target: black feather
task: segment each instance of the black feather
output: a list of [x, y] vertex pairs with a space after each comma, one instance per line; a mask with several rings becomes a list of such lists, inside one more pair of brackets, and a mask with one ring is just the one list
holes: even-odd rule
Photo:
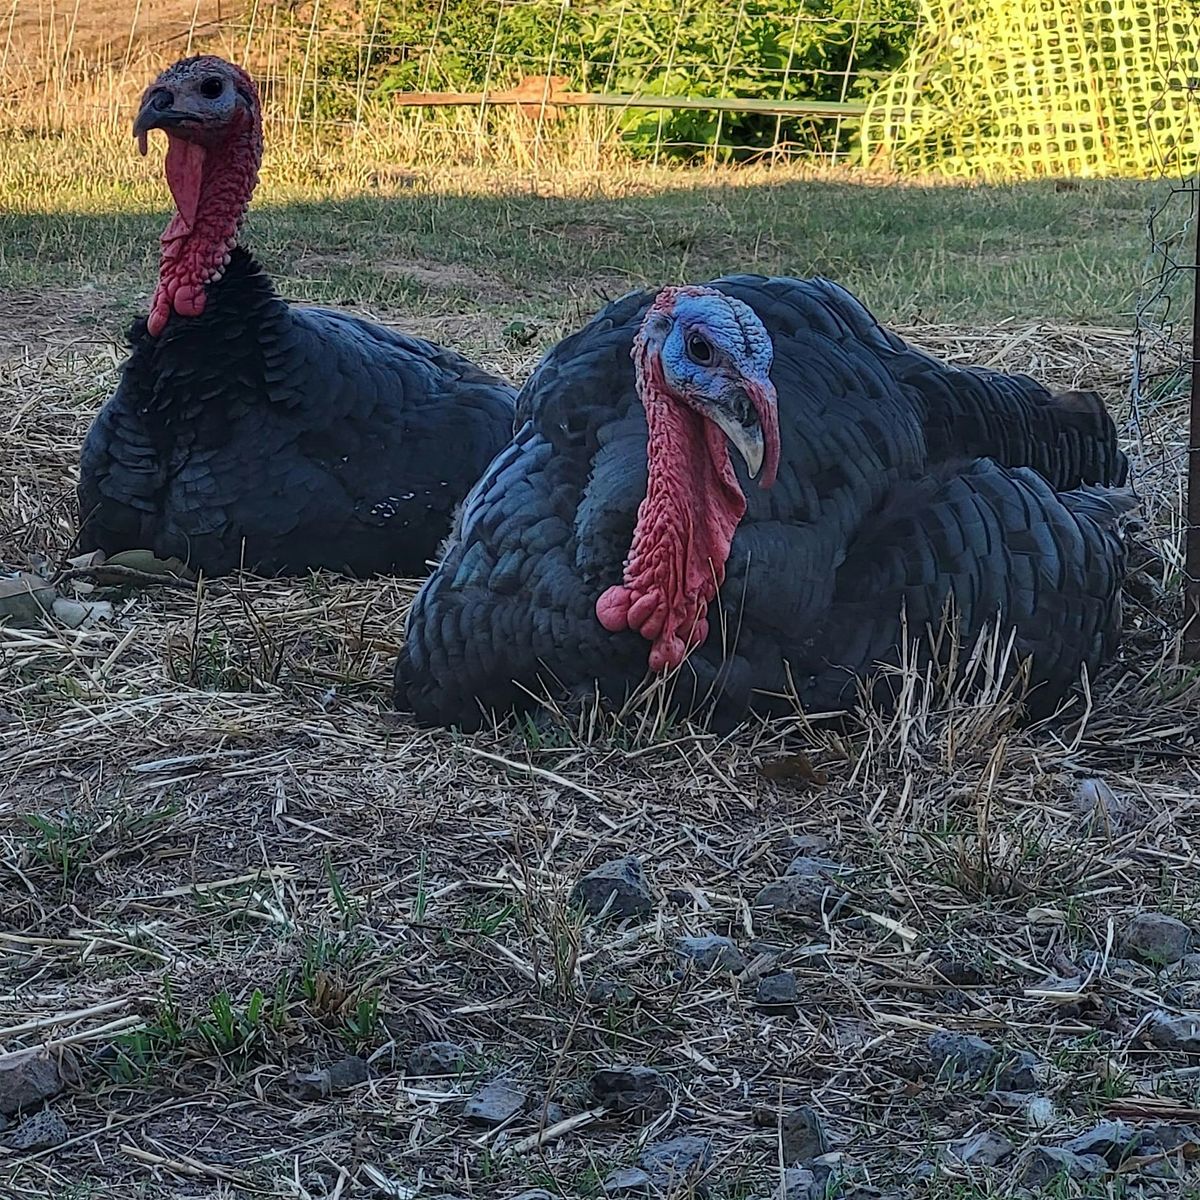
[[82, 450], [79, 492], [82, 551], [146, 548], [161, 556], [176, 556], [213, 576], [244, 566], [268, 575], [324, 568], [360, 576], [378, 573], [423, 574], [451, 527], [453, 513], [486, 465], [511, 437], [515, 390], [451, 351], [332, 310], [288, 306], [247, 251], [237, 248], [220, 282], [210, 285], [204, 314], [190, 319], [173, 316], [160, 336], [151, 338], [142, 319], [130, 331], [131, 350], [119, 387], [93, 423]]
[[[1032, 656], [1030, 708], [1047, 712], [1112, 653], [1119, 632], [1123, 548], [1113, 525], [1120, 503], [1101, 489], [1123, 484], [1127, 471], [1112, 422], [1094, 396], [1053, 397], [1030, 379], [944, 365], [881, 328], [857, 300], [830, 282], [738, 276], [714, 284], [754, 308], [773, 339], [783, 458], [773, 490], [755, 489], [736, 466], [749, 506], [735, 536], [719, 601], [711, 606], [709, 640], [685, 661], [674, 686], [679, 708], [731, 722], [751, 708], [771, 712], [791, 687], [810, 708], [832, 709], [853, 701], [860, 677], [903, 658], [903, 631], [938, 626], [952, 601], [967, 646], [991, 621], [1015, 628], [1017, 657]], [[467, 499], [459, 535], [414, 601], [395, 680], [395, 704], [426, 722], [476, 727], [482, 712], [523, 706], [530, 691], [601, 692], [618, 701], [645, 677], [649, 644], [635, 633], [608, 634], [594, 615], [596, 599], [620, 578], [646, 482], [646, 421], [637, 395], [629, 348], [652, 293], [633, 293], [618, 300], [547, 354], [517, 399], [519, 431]]]

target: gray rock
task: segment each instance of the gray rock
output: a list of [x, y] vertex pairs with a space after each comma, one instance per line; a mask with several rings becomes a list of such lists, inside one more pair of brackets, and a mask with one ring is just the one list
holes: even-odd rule
[[999, 1051], [989, 1043], [976, 1036], [947, 1031], [939, 1031], [928, 1038], [926, 1044], [934, 1071], [938, 1073], [945, 1073], [953, 1077], [975, 1079], [982, 1077], [995, 1067], [1000, 1057]]
[[458, 1044], [446, 1041], [431, 1041], [418, 1046], [409, 1055], [407, 1062], [407, 1073], [413, 1077], [455, 1076], [461, 1073], [466, 1065], [467, 1051]]
[[787, 1009], [795, 1007], [799, 997], [798, 981], [794, 971], [784, 970], [764, 977], [759, 980], [756, 991], [755, 1001], [758, 1006], [768, 1010]]
[[814, 1172], [806, 1168], [789, 1167], [784, 1170], [782, 1179], [772, 1196], [772, 1200], [826, 1200], [827, 1194], [826, 1181], [824, 1177], [819, 1178]]
[[826, 1133], [820, 1117], [810, 1105], [798, 1106], [783, 1114], [779, 1121], [780, 1136], [785, 1164], [789, 1166], [806, 1163], [827, 1153], [828, 1145]]
[[489, 1126], [497, 1126], [503, 1124], [524, 1110], [528, 1101], [527, 1093], [503, 1082], [494, 1082], [481, 1086], [468, 1100], [464, 1108], [464, 1115], [467, 1119]]
[[1186, 1012], [1178, 1015], [1159, 1010], [1151, 1014], [1145, 1026], [1145, 1032], [1151, 1044], [1160, 1049], [1194, 1054], [1200, 1052], [1200, 1012]]
[[664, 1111], [670, 1106], [671, 1094], [666, 1077], [656, 1070], [643, 1066], [606, 1068], [596, 1071], [591, 1080], [591, 1091], [596, 1102], [616, 1113], [625, 1114], [654, 1115]]
[[1200, 980], [1200, 953], [1188, 953], [1177, 963], [1168, 968], [1167, 973], [1172, 982], [1194, 982]]
[[572, 892], [572, 901], [590, 915], [597, 916], [608, 906], [607, 916], [616, 919], [647, 915], [653, 910], [653, 898], [640, 860], [634, 855], [602, 864], [579, 880]]
[[641, 1195], [648, 1195], [652, 1187], [652, 1181], [649, 1173], [638, 1167], [615, 1168], [604, 1180], [602, 1186], [606, 1194], [615, 1195], [634, 1193]]
[[819, 917], [827, 908], [831, 909], [845, 898], [844, 894], [831, 889], [827, 880], [819, 877], [800, 875], [788, 875], [764, 886], [755, 897], [754, 906], [779, 914], [812, 917]]
[[967, 1166], [990, 1167], [996, 1166], [1011, 1156], [1015, 1148], [1012, 1142], [1002, 1135], [993, 1131], [983, 1131], [970, 1138], [951, 1144], [948, 1155]]
[[1133, 826], [1140, 816], [1139, 806], [1135, 799], [1128, 795], [1119, 795], [1101, 778], [1088, 778], [1080, 781], [1075, 792], [1073, 805], [1083, 831], [1090, 835], [1110, 835], [1122, 833]]
[[1028, 1187], [1041, 1187], [1055, 1179], [1063, 1177], [1074, 1180], [1088, 1179], [1105, 1173], [1107, 1165], [1103, 1159], [1097, 1156], [1081, 1156], [1059, 1147], [1038, 1147], [1031, 1152], [1021, 1168], [1020, 1181]]
[[821, 835], [803, 834], [805, 835], [791, 835], [785, 839], [784, 848], [795, 854], [818, 855], [829, 848], [829, 839]]
[[1139, 1148], [1152, 1147], [1164, 1153], [1170, 1153], [1184, 1146], [1200, 1146], [1200, 1128], [1194, 1125], [1162, 1122], [1155, 1124], [1139, 1126], [1138, 1131], [1140, 1138]]
[[1003, 1063], [997, 1075], [996, 1084], [997, 1090], [1021, 1093], [1033, 1092], [1038, 1089], [1041, 1064], [1037, 1056], [1027, 1051], [1018, 1051]]
[[746, 959], [733, 940], [727, 937], [713, 935], [697, 937], [680, 937], [676, 943], [676, 953], [683, 959], [692, 963], [700, 970], [705, 972], [722, 971], [736, 973], [745, 969]]
[[1078, 1155], [1095, 1155], [1104, 1159], [1109, 1166], [1117, 1166], [1136, 1150], [1141, 1140], [1139, 1131], [1124, 1121], [1102, 1121], [1092, 1128], [1064, 1143], [1062, 1148]]
[[0, 1114], [11, 1115], [22, 1109], [38, 1105], [60, 1093], [68, 1083], [78, 1079], [78, 1065], [70, 1051], [65, 1049], [54, 1053], [42, 1048], [0, 1054]]
[[829, 879], [850, 873], [852, 869], [845, 865], [823, 857], [802, 853], [793, 859], [786, 870], [785, 877], [794, 876]]
[[692, 1135], [683, 1135], [648, 1146], [639, 1159], [639, 1166], [649, 1174], [653, 1183], [666, 1191], [676, 1190], [685, 1184], [696, 1180], [712, 1165], [713, 1155], [711, 1139]]
[[519, 1194], [512, 1200], [557, 1200], [552, 1194], [544, 1189], [538, 1188], [534, 1188]]
[[636, 998], [636, 994], [633, 988], [626, 984], [616, 980], [603, 978], [595, 980], [590, 986], [587, 995], [587, 1002], [594, 1006], [631, 1004]]
[[48, 1107], [28, 1117], [0, 1140], [0, 1144], [11, 1150], [21, 1152], [31, 1152], [49, 1149], [62, 1145], [70, 1138], [70, 1131], [60, 1115]]
[[329, 1067], [308, 1073], [293, 1073], [289, 1080], [292, 1090], [300, 1099], [321, 1099], [364, 1082], [370, 1077], [367, 1062], [359, 1056], [350, 1056]]
[[1173, 917], [1157, 912], [1145, 912], [1133, 917], [1124, 929], [1122, 940], [1126, 954], [1155, 966], [1164, 966], [1178, 963], [1190, 949], [1192, 938], [1191, 931], [1185, 923]]

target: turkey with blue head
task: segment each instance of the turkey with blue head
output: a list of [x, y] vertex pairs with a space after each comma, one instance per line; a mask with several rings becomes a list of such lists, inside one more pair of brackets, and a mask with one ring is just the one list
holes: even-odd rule
[[264, 141], [258, 91], [248, 74], [223, 59], [203, 54], [185, 59], [165, 70], [144, 94], [133, 129], [144, 154], [150, 131], [161, 130], [168, 140], [164, 171], [177, 209], [162, 236], [160, 271], [147, 318], [135, 322], [119, 387], [95, 419], [82, 450], [78, 493], [82, 551], [147, 549], [214, 575], [244, 567], [265, 574], [298, 573], [317, 567], [361, 576], [378, 573], [423, 574], [451, 526], [454, 511], [487, 464], [511, 437], [515, 388], [450, 350], [338, 311], [286, 303], [237, 237], [258, 179]]
[[643, 683], [666, 675], [676, 712], [731, 725], [748, 711], [834, 711], [853, 703], [866, 676], [885, 681], [918, 641], [918, 657], [943, 656], [952, 640], [936, 636], [951, 611], [959, 648], [969, 651], [988, 628], [1013, 636], [1013, 659], [1029, 665], [1027, 707], [1035, 716], [1051, 712], [1112, 654], [1119, 638], [1124, 554], [1117, 518], [1132, 504], [1113, 422], [1094, 393], [1051, 394], [1027, 377], [946, 365], [883, 329], [853, 296], [828, 281], [735, 276], [704, 285], [628, 295], [549, 351], [518, 397], [516, 435], [468, 497], [446, 555], [414, 600], [395, 677], [395, 704], [424, 722], [473, 728], [492, 715], [529, 706], [540, 697], [580, 699], [596, 693], [618, 705]]

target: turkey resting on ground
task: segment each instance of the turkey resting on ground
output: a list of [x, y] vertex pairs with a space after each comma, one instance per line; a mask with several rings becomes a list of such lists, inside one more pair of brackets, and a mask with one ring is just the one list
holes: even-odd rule
[[701, 288], [673, 288], [621, 298], [547, 354], [517, 400], [518, 432], [468, 497], [445, 557], [414, 600], [396, 673], [395, 704], [425, 722], [477, 727], [483, 714], [528, 706], [531, 693], [581, 698], [595, 690], [617, 703], [648, 674], [673, 671], [677, 708], [728, 725], [750, 710], [780, 711], [791, 691], [812, 711], [832, 711], [854, 701], [858, 678], [901, 660], [904, 624], [915, 635], [940, 624], [951, 595], [967, 645], [995, 618], [1015, 633], [1017, 656], [1032, 656], [1030, 711], [1044, 715], [1113, 651], [1119, 632], [1123, 551], [1115, 520], [1130, 504], [1114, 428], [1098, 397], [1083, 392], [1054, 397], [1026, 377], [950, 368], [884, 331], [851, 295], [827, 281], [735, 276]]
[[263, 142], [257, 90], [246, 73], [217, 57], [185, 58], [164, 72], [146, 92], [134, 128], [144, 154], [148, 131], [161, 128], [167, 135], [166, 176], [178, 209], [162, 237], [160, 276], [147, 319], [136, 322], [120, 385], [89, 430], [80, 461], [81, 550], [149, 549], [163, 557], [175, 556], [213, 576], [244, 567], [271, 575], [323, 568], [355, 574], [422, 574], [450, 528], [454, 510], [494, 455], [511, 439], [515, 390], [453, 352], [336, 311], [287, 305], [236, 237], [256, 183]]

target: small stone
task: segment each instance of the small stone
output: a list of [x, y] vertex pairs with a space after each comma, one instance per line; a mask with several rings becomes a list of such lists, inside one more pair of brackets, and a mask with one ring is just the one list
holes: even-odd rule
[[1193, 1125], [1182, 1124], [1178, 1125], [1164, 1122], [1140, 1127], [1138, 1131], [1140, 1137], [1139, 1148], [1152, 1147], [1164, 1153], [1171, 1153], [1185, 1146], [1200, 1147], [1200, 1129]]
[[1159, 1010], [1150, 1015], [1145, 1027], [1148, 1040], [1158, 1049], [1196, 1054], [1200, 1052], [1200, 1012], [1186, 1012], [1178, 1015]]
[[651, 1176], [643, 1169], [636, 1167], [615, 1168], [604, 1180], [602, 1186], [605, 1193], [612, 1195], [627, 1193], [649, 1194], [652, 1183]]
[[632, 1004], [637, 997], [632, 987], [619, 981], [603, 978], [594, 981], [589, 987], [587, 997], [588, 1002], [595, 1006]]
[[756, 991], [755, 1001], [758, 1006], [769, 1011], [784, 1009], [794, 1009], [799, 997], [798, 981], [794, 971], [785, 970], [760, 978]]
[[1192, 938], [1191, 931], [1185, 923], [1173, 917], [1158, 912], [1147, 912], [1136, 915], [1126, 926], [1123, 935], [1124, 948], [1130, 956], [1156, 966], [1164, 966], [1178, 963], [1189, 950]]
[[106, 601], [86, 602], [60, 597], [53, 601], [52, 611], [55, 618], [59, 623], [69, 628], [90, 627], [98, 622], [111, 620], [113, 616], [113, 605]]
[[832, 878], [850, 873], [851, 869], [843, 864], [816, 855], [802, 854], [792, 860], [785, 873], [785, 877], [796, 876], [814, 878]]
[[754, 906], [780, 914], [813, 917], [820, 917], [828, 907], [832, 908], [845, 897], [840, 893], [831, 891], [828, 882], [822, 878], [802, 875], [789, 875], [765, 885], [755, 897]]
[[1180, 961], [1169, 968], [1167, 973], [1172, 982], [1193, 982], [1200, 981], [1200, 953], [1187, 953]]
[[596, 1071], [591, 1080], [592, 1095], [599, 1104], [617, 1113], [654, 1115], [664, 1111], [670, 1106], [671, 1094], [666, 1077], [656, 1070], [643, 1066], [606, 1068]]
[[970, 1138], [953, 1144], [949, 1149], [949, 1154], [957, 1160], [967, 1166], [994, 1167], [1010, 1157], [1016, 1147], [1002, 1135], [993, 1131], [983, 1131]]
[[931, 965], [946, 982], [957, 987], [982, 985], [987, 982], [987, 977], [981, 966], [976, 962], [948, 953], [936, 959]]
[[654, 1184], [666, 1191], [674, 1191], [684, 1184], [694, 1181], [710, 1167], [713, 1159], [712, 1143], [709, 1138], [691, 1135], [683, 1135], [668, 1140], [652, 1144], [640, 1155], [639, 1164], [650, 1176]]
[[791, 835], [787, 837], [784, 843], [785, 848], [794, 854], [818, 855], [829, 848], [829, 839], [821, 835], [805, 834], [801, 835]]
[[694, 964], [700, 971], [707, 972], [720, 971], [736, 973], [745, 969], [746, 959], [731, 938], [715, 936], [681, 937], [676, 941], [676, 952], [681, 958]]
[[555, 1200], [555, 1197], [549, 1192], [544, 1189], [538, 1188], [534, 1188], [521, 1193], [512, 1199], [515, 1200]]
[[572, 892], [572, 901], [590, 915], [597, 916], [607, 909], [606, 916], [616, 919], [647, 915], [653, 910], [653, 898], [640, 860], [634, 855], [600, 865], [579, 880]]
[[1074, 810], [1078, 814], [1080, 827], [1087, 835], [1109, 835], [1120, 834], [1133, 826], [1139, 817], [1139, 807], [1135, 799], [1127, 795], [1119, 795], [1101, 778], [1085, 778], [1078, 784], [1073, 801]]
[[502, 1125], [524, 1110], [529, 1099], [526, 1093], [503, 1082], [494, 1082], [480, 1087], [468, 1100], [464, 1108], [464, 1117], [485, 1125], [494, 1126]]
[[0, 1114], [12, 1115], [22, 1109], [38, 1105], [60, 1093], [68, 1082], [78, 1079], [78, 1065], [70, 1051], [63, 1049], [54, 1053], [42, 1048], [0, 1054]]
[[754, 1110], [754, 1121], [757, 1126], [777, 1129], [785, 1167], [806, 1164], [828, 1152], [827, 1138], [821, 1118], [811, 1106], [801, 1104], [781, 1114], [776, 1110], [766, 1106], [760, 1106]]
[[1033, 1150], [1025, 1162], [1020, 1175], [1021, 1182], [1030, 1187], [1040, 1187], [1059, 1177], [1076, 1180], [1094, 1177], [1107, 1171], [1105, 1160], [1096, 1156], [1081, 1156], [1059, 1147], [1038, 1147]]
[[350, 1056], [327, 1068], [304, 1074], [293, 1073], [290, 1078], [290, 1085], [295, 1094], [302, 1099], [321, 1099], [364, 1082], [370, 1077], [367, 1062], [359, 1056]]
[[771, 1200], [826, 1200], [827, 1195], [826, 1180], [818, 1177], [808, 1168], [788, 1167], [783, 1172], [783, 1176]]
[[939, 1074], [945, 1071], [954, 1077], [976, 1079], [994, 1069], [1000, 1054], [991, 1044], [976, 1036], [947, 1031], [940, 1031], [927, 1038], [927, 1047], [934, 1070]]
[[1124, 1121], [1102, 1121], [1091, 1129], [1063, 1143], [1063, 1149], [1078, 1155], [1095, 1155], [1104, 1159], [1109, 1166], [1116, 1167], [1136, 1150], [1141, 1140], [1139, 1131]]
[[446, 1041], [432, 1041], [418, 1046], [409, 1055], [407, 1062], [407, 1073], [414, 1077], [456, 1076], [465, 1069], [468, 1052], [458, 1044]]
[[70, 1138], [70, 1131], [60, 1115], [48, 1107], [24, 1119], [12, 1132], [6, 1134], [0, 1141], [8, 1149], [20, 1152], [40, 1151], [60, 1146]]
[[998, 1090], [1013, 1092], [1033, 1092], [1039, 1087], [1038, 1072], [1041, 1064], [1036, 1055], [1024, 1050], [1017, 1052], [1002, 1065], [997, 1075], [996, 1086]]
[[1032, 1129], [1039, 1130], [1049, 1128], [1055, 1124], [1059, 1118], [1057, 1110], [1052, 1100], [1047, 1097], [1039, 1096], [1029, 1097], [1024, 1109], [1027, 1122]]

